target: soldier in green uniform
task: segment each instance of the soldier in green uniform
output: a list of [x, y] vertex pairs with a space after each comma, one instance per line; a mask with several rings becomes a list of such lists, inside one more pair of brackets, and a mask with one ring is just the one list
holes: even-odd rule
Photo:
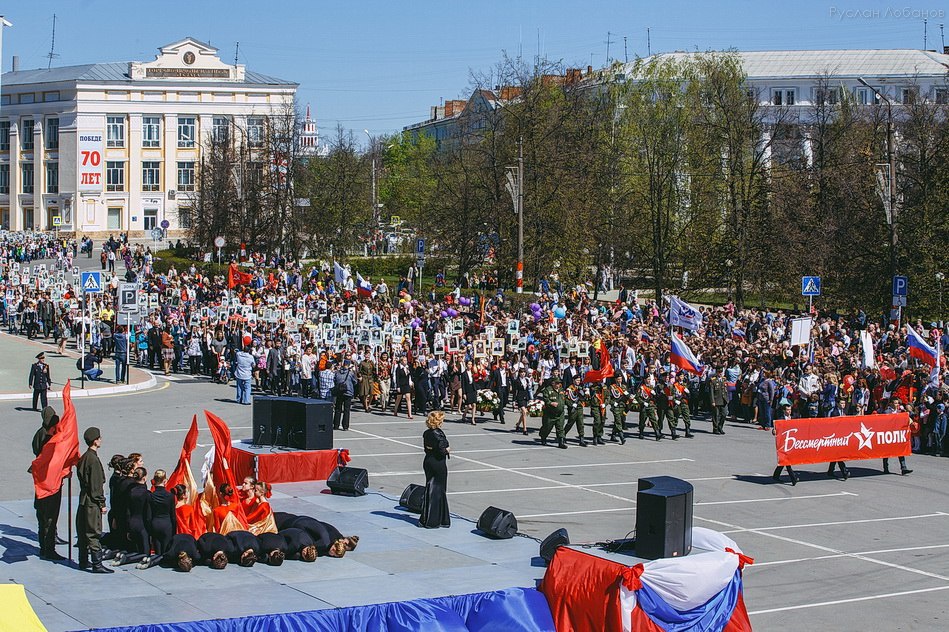
[[628, 400], [628, 393], [625, 387], [622, 373], [618, 373], [615, 379], [615, 383], [609, 386], [608, 391], [608, 397], [613, 416], [614, 422], [611, 434], [611, 441], [615, 441], [617, 437], [622, 445], [626, 443], [624, 432], [626, 425], [626, 419]]
[[583, 395], [580, 383], [581, 379], [579, 375], [573, 375], [572, 384], [568, 386], [565, 393], [566, 407], [566, 418], [567, 422], [564, 431], [565, 436], [575, 424], [576, 425], [578, 437], [578, 442], [579, 446], [584, 447], [587, 445], [584, 439], [584, 424]]
[[543, 410], [542, 425], [539, 433], [542, 445], [547, 445], [547, 439], [552, 428], [555, 428], [558, 443], [557, 447], [563, 449], [568, 448], [565, 442], [564, 427], [565, 401], [563, 393], [559, 390], [560, 380], [555, 376], [549, 379], [547, 384], [540, 392], [538, 396], [544, 403]]
[[100, 540], [102, 535], [102, 516], [106, 511], [106, 504], [103, 490], [105, 482], [104, 470], [97, 453], [101, 443], [101, 434], [99, 428], [91, 427], [84, 432], [83, 437], [88, 449], [80, 458], [77, 464], [77, 475], [80, 487], [79, 505], [76, 520], [79, 543], [79, 565], [81, 569], [90, 569], [90, 556], [91, 556], [91, 573], [113, 573], [114, 571], [103, 566]]
[[652, 388], [648, 386], [645, 380], [638, 390], [637, 397], [640, 409], [639, 414], [638, 435], [640, 439], [644, 438], [645, 423], [648, 420], [655, 433], [655, 440], [658, 441], [662, 439], [662, 430], [658, 418], [654, 398], [654, 393]]
[[593, 419], [593, 441], [594, 445], [605, 445], [603, 438], [606, 416], [606, 402], [605, 387], [602, 382], [598, 382], [591, 385], [589, 389], [590, 393], [591, 409], [591, 415]]
[[693, 438], [694, 436], [691, 432], [690, 402], [689, 401], [691, 393], [688, 384], [685, 372], [679, 372], [675, 381], [669, 388], [670, 396], [670, 425], [673, 429], [674, 434], [678, 422], [681, 418], [683, 422], [686, 438]]

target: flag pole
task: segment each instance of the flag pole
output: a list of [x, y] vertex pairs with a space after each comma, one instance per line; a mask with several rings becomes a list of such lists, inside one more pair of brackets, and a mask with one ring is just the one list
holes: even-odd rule
[[67, 487], [68, 497], [67, 501], [68, 533], [68, 559], [70, 563], [72, 562], [73, 544], [73, 527], [72, 504], [72, 468], [70, 468], [68, 477], [67, 478]]

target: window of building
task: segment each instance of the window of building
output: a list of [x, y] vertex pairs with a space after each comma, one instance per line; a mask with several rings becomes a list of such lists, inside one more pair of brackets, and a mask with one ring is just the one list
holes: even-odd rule
[[120, 148], [125, 146], [125, 118], [120, 116], [109, 116], [107, 119], [107, 147]]
[[22, 124], [21, 137], [21, 148], [25, 151], [32, 151], [34, 148], [34, 138], [33, 138], [35, 123], [34, 119], [24, 119]]
[[0, 121], [0, 151], [9, 151], [10, 147], [10, 129], [11, 125], [9, 121]]
[[143, 214], [143, 227], [145, 231], [149, 231], [157, 227], [157, 220], [158, 210], [155, 208], [145, 208]]
[[50, 118], [46, 120], [45, 145], [47, 150], [58, 149], [59, 145], [59, 118]]
[[918, 99], [919, 92], [916, 86], [902, 87], [898, 93], [900, 103], [905, 104], [914, 104]]
[[795, 105], [796, 89], [774, 89], [772, 92], [772, 104], [776, 106], [791, 106]]
[[936, 104], [944, 105], [949, 104], [949, 88], [934, 88], [934, 100]]
[[813, 99], [815, 104], [837, 105], [841, 99], [841, 89], [838, 87], [818, 87], [814, 89], [814, 95]]
[[195, 191], [195, 164], [192, 160], [187, 162], [177, 162], [177, 191]]
[[196, 131], [196, 121], [195, 117], [178, 117], [178, 131], [177, 136], [179, 148], [188, 148], [195, 147]]
[[178, 207], [178, 224], [179, 228], [184, 229], [189, 229], [192, 227], [191, 212], [191, 208], [185, 207]]
[[59, 188], [58, 184], [59, 174], [58, 162], [52, 161], [46, 163], [46, 193], [59, 193]]
[[161, 141], [161, 118], [156, 116], [145, 116], [143, 120], [142, 148], [155, 148], [160, 147]]
[[112, 192], [119, 192], [125, 190], [125, 163], [122, 161], [106, 161], [106, 190]]
[[7, 94], [2, 94], [4, 95], [0, 95], [0, 105], [7, 105], [11, 104], [11, 96]]
[[32, 93], [25, 93], [19, 95], [18, 102], [21, 104], [31, 104], [35, 102], [35, 95]]
[[261, 183], [263, 179], [263, 162], [247, 162], [247, 182], [251, 185], [257, 185]]
[[60, 100], [60, 92], [58, 91], [43, 92], [43, 98], [44, 102], [55, 102]]
[[34, 191], [34, 167], [33, 163], [21, 163], [21, 180], [22, 186], [21, 191], [25, 194], [32, 194]]
[[248, 147], [262, 147], [264, 140], [264, 117], [247, 117], [247, 129]]
[[142, 190], [154, 192], [160, 191], [160, 179], [161, 163], [156, 161], [144, 161], [142, 164]]
[[228, 118], [224, 116], [215, 116], [212, 120], [212, 141], [220, 143], [224, 143], [228, 142], [230, 129], [230, 122]]
[[10, 180], [10, 165], [7, 163], [0, 163], [0, 194], [9, 194]]
[[108, 207], [107, 212], [107, 229], [112, 230], [118, 230], [122, 228], [121, 224], [122, 222], [122, 207]]

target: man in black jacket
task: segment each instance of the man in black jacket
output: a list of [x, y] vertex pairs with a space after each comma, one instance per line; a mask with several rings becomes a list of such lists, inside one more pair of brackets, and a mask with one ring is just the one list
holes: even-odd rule
[[45, 410], [48, 405], [47, 393], [52, 382], [49, 365], [45, 364], [45, 354], [42, 351], [35, 356], [37, 361], [31, 367], [28, 384], [33, 390], [32, 409], [36, 411], [41, 410], [37, 407], [38, 399]]
[[[54, 550], [57, 542], [56, 528], [60, 512], [62, 492], [61, 488], [56, 493], [41, 499], [35, 497], [34, 503], [38, 524], [38, 539], [41, 559], [53, 561], [59, 561], [65, 559]], [[56, 431], [56, 426], [60, 418], [52, 407], [46, 406], [42, 412], [42, 425], [34, 435], [32, 446], [34, 456], [39, 456], [43, 448]]]
[[491, 384], [491, 388], [499, 397], [499, 405], [493, 412], [493, 416], [495, 420], [499, 420], [501, 424], [505, 424], [504, 413], [509, 401], [510, 387], [510, 377], [507, 366], [507, 360], [501, 359], [496, 367], [492, 370], [490, 380]]

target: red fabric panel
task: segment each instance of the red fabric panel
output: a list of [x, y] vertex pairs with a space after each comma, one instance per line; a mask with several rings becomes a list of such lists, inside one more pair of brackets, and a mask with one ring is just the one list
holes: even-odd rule
[[72, 468], [80, 459], [78, 439], [79, 438], [76, 412], [71, 400], [71, 383], [68, 379], [62, 392], [63, 404], [63, 413], [55, 427], [55, 432], [32, 463], [32, 472], [36, 497], [40, 499], [51, 496], [61, 490], [63, 478], [71, 475]]
[[752, 628], [747, 610], [743, 598], [743, 592], [739, 592], [738, 599], [731, 618], [724, 628], [722, 632], [752, 632]]
[[909, 417], [906, 413], [894, 414], [779, 420], [775, 420], [775, 438], [778, 464], [782, 466], [907, 456], [911, 453]]
[[[235, 447], [231, 450], [232, 467], [239, 479], [248, 476], [255, 476], [259, 480], [272, 484], [279, 483], [326, 480], [339, 464], [340, 450], [328, 450], [254, 454]], [[257, 460], [257, 473], [253, 469], [255, 455]]]
[[619, 596], [620, 584], [623, 575], [624, 565], [561, 546], [556, 552], [545, 574], [540, 590], [546, 597], [558, 632], [588, 632], [592, 631], [619, 632], [623, 631], [622, 612]]

